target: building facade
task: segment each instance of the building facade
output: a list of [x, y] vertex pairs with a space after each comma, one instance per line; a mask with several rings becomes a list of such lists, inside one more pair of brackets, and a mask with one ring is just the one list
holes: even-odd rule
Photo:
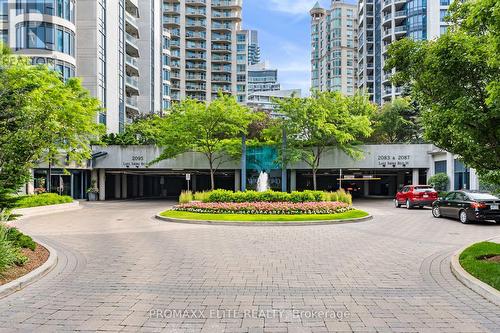
[[[190, 175], [192, 191], [201, 191], [210, 189], [210, 174], [207, 160], [201, 154], [187, 153], [172, 159], [149, 165], [161, 154], [161, 149], [153, 146], [93, 146], [94, 157], [86, 167], [65, 166], [69, 173], [53, 165], [50, 172], [47, 165], [40, 165], [34, 172], [34, 184], [30, 186], [31, 190], [49, 183], [47, 177], [52, 177], [50, 182], [55, 190], [79, 198], [85, 198], [84, 190], [94, 182], [99, 188], [100, 200], [139, 198], [174, 198], [187, 189], [186, 174]], [[393, 198], [397, 190], [406, 185], [426, 184], [429, 178], [436, 173], [446, 173], [450, 181], [449, 190], [467, 189], [478, 190], [480, 186], [478, 178], [474, 170], [463, 165], [455, 155], [443, 151], [430, 144], [367, 145], [358, 147], [363, 151], [364, 158], [357, 160], [336, 149], [327, 151], [321, 161], [317, 176], [318, 190], [334, 190], [343, 188], [349, 191], [356, 197], [370, 197]], [[276, 190], [281, 190], [282, 176], [280, 165], [272, 162], [276, 160], [276, 150], [271, 147], [247, 147], [246, 162], [246, 172], [242, 173], [241, 165], [239, 160], [228, 161], [222, 164], [216, 174], [216, 188], [240, 190], [244, 182], [246, 189], [254, 189], [261, 170], [268, 173], [271, 187]], [[288, 191], [312, 189], [312, 173], [308, 165], [299, 161], [288, 166], [286, 172]]]
[[40, 1], [24, 0], [0, 0], [0, 40], [17, 54], [29, 56], [34, 64], [46, 64], [60, 73], [64, 80], [75, 76], [77, 64], [76, 53], [76, 5], [74, 0], [59, 1], [55, 0]]
[[61, 73], [63, 79], [77, 76], [81, 78], [83, 86], [101, 101], [103, 108], [107, 110], [100, 115], [96, 121], [105, 124], [109, 133], [115, 133], [123, 131], [127, 123], [144, 114], [157, 113], [161, 111], [163, 102], [162, 83], [162, 63], [161, 0], [120, 0], [114, 1], [96, 0], [0, 0], [0, 25], [1, 39], [13, 49], [15, 53], [30, 57], [35, 64], [45, 64]]
[[172, 70], [171, 77], [171, 101], [179, 101], [188, 97], [203, 101], [209, 101], [217, 97], [218, 92], [228, 93], [236, 95], [237, 89], [237, 70], [236, 55], [237, 33], [240, 29], [242, 12], [242, 0], [163, 0], [163, 26], [170, 31], [171, 37], [170, 46], [171, 52], [170, 66]]
[[269, 68], [268, 64], [264, 63], [257, 64], [251, 65], [248, 68], [248, 87], [247, 85], [248, 96], [249, 96], [257, 92], [274, 91], [280, 90], [281, 86], [278, 80], [278, 70]]
[[346, 95], [353, 95], [357, 89], [357, 39], [358, 33], [357, 14], [356, 5], [348, 3], [343, 0], [333, 0], [329, 9], [322, 8], [318, 2], [310, 12], [311, 16], [311, 63], [312, 89], [319, 91], [339, 91]]
[[393, 73], [384, 71], [385, 61], [389, 45], [402, 38], [408, 37], [418, 40], [430, 40], [438, 37], [448, 29], [445, 19], [451, 0], [363, 0], [358, 2], [358, 39], [359, 43], [358, 50], [358, 85], [359, 89], [369, 95], [371, 100], [379, 104], [391, 101], [402, 93], [401, 87], [391, 85], [390, 78]]

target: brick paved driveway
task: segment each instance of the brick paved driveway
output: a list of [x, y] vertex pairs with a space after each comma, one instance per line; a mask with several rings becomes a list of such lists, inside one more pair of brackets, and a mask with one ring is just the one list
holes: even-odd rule
[[203, 226], [171, 224], [154, 220], [152, 216], [167, 205], [167, 202], [117, 202], [86, 204], [83, 210], [40, 217], [22, 222], [21, 228], [56, 248], [59, 253], [59, 263], [49, 275], [22, 291], [0, 300], [0, 331], [12, 332], [16, 330], [43, 332], [74, 331], [255, 332], [473, 332], [500, 332], [500, 309], [465, 287], [452, 276], [449, 267], [449, 256], [464, 244], [500, 235], [500, 225], [462, 225], [457, 221], [433, 219], [429, 210], [394, 209], [389, 201], [361, 202], [357, 205], [375, 214], [374, 221], [345, 225], [290, 227], [257, 227]]

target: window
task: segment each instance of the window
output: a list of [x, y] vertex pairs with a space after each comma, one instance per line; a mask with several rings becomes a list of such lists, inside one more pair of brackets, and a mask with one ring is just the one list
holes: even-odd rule
[[445, 161], [436, 161], [435, 164], [435, 169], [434, 173], [436, 174], [441, 173], [447, 173], [447, 162]]
[[444, 9], [441, 9], [440, 12], [440, 22], [446, 22], [446, 18], [448, 14], [448, 10]]
[[470, 169], [465, 166], [461, 161], [457, 160], [455, 160], [454, 165], [455, 169], [454, 182], [454, 186], [455, 190], [468, 189], [469, 189], [470, 185]]
[[450, 0], [440, 0], [440, 5], [443, 6], [449, 6], [450, 4]]

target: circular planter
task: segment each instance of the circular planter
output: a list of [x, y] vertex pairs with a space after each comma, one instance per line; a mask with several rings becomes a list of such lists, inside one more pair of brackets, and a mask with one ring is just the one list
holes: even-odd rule
[[212, 225], [235, 226], [301, 226], [324, 225], [344, 224], [351, 223], [361, 222], [366, 221], [373, 219], [372, 215], [365, 216], [365, 217], [348, 219], [328, 220], [299, 221], [227, 221], [206, 220], [200, 219], [201, 220], [184, 219], [169, 217], [164, 217], [157, 213], [156, 219], [163, 221], [174, 223], [190, 224], [203, 225]]

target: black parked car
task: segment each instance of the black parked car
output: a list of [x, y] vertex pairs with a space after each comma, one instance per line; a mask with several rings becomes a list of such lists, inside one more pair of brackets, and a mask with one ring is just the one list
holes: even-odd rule
[[477, 192], [463, 191], [454, 191], [441, 198], [434, 202], [432, 212], [433, 216], [437, 218], [444, 217], [458, 218], [463, 224], [473, 221], [480, 221], [493, 220], [500, 224], [500, 199], [490, 194]]

